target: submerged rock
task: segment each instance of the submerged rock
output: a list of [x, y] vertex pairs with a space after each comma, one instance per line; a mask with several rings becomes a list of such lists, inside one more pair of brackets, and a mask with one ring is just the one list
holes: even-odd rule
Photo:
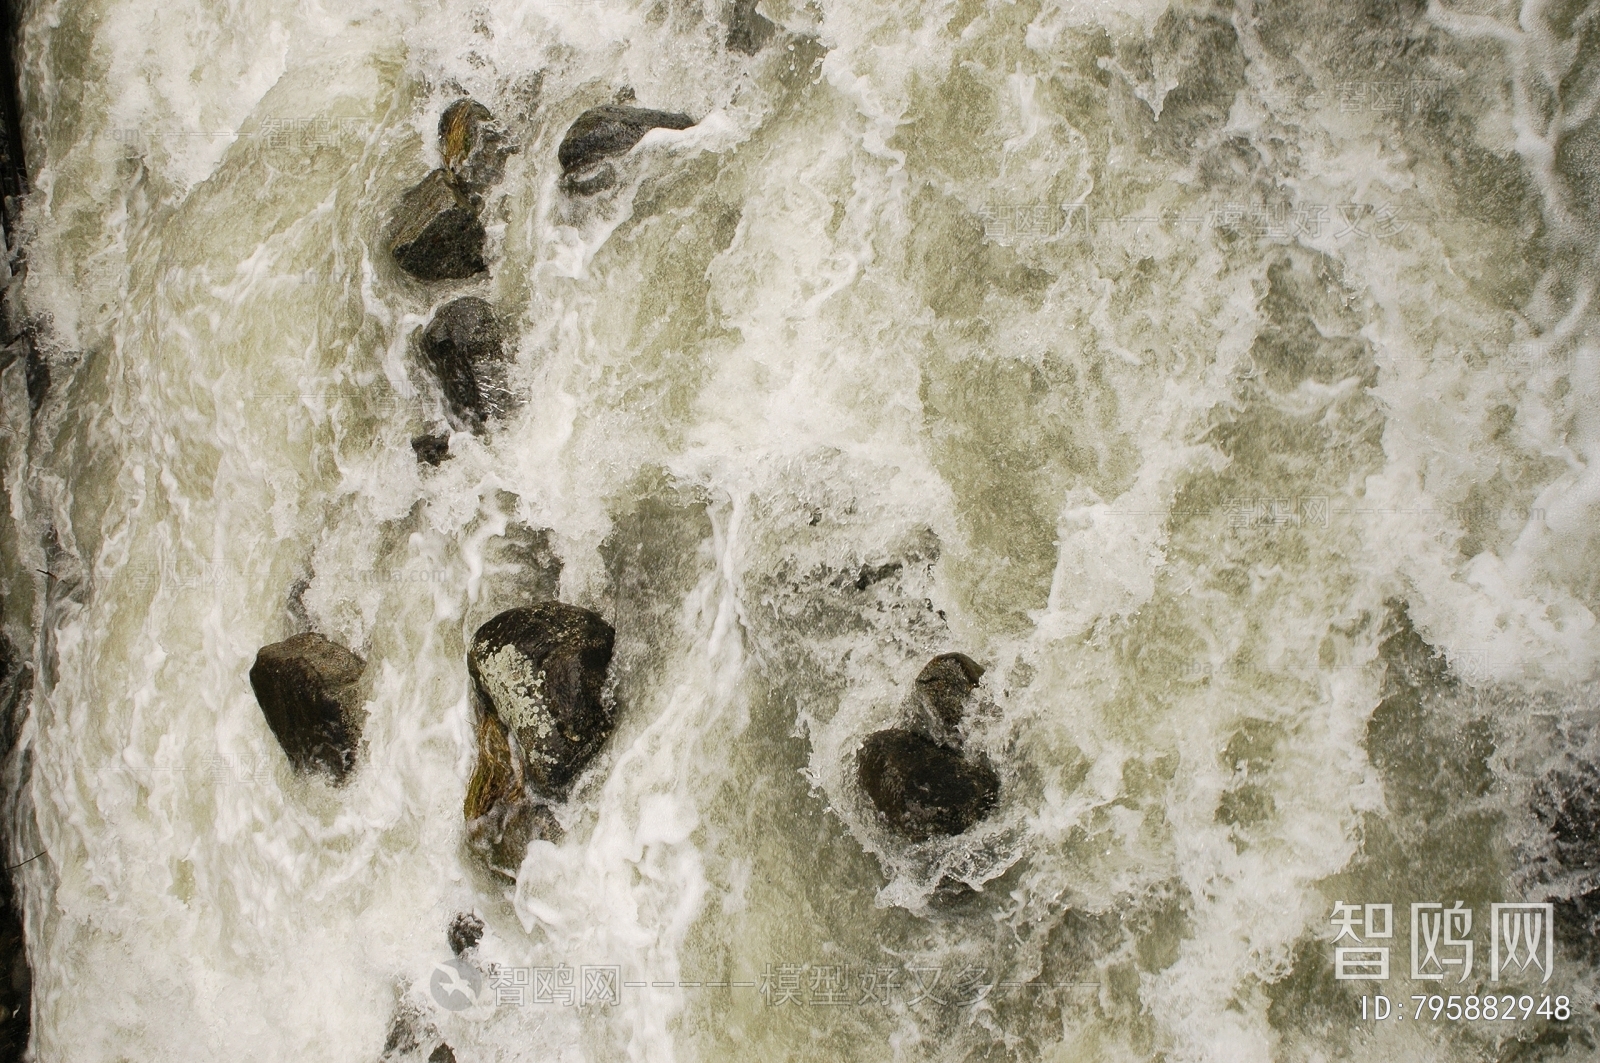
[[602, 696], [614, 644], [614, 629], [594, 612], [550, 600], [530, 608], [514, 608], [501, 613], [478, 629], [468, 653], [469, 670], [477, 696], [516, 741], [526, 759], [527, 782], [542, 796], [562, 797], [572, 781], [594, 756], [615, 727], [615, 714]]
[[502, 331], [491, 306], [483, 299], [469, 296], [454, 300], [440, 309], [422, 332], [420, 340], [421, 353], [444, 392], [450, 419], [466, 429], [479, 433], [489, 418], [503, 414], [509, 407], [509, 395], [505, 388], [506, 358]]
[[868, 736], [857, 755], [858, 782], [892, 829], [914, 841], [962, 833], [991, 812], [999, 795], [999, 778], [987, 761], [963, 755], [960, 728], [985, 669], [966, 654], [951, 652], [933, 657], [916, 677], [908, 725], [883, 730]]
[[776, 29], [774, 23], [756, 11], [757, 0], [735, 0], [732, 5], [726, 42], [726, 48], [748, 55], [754, 55], [770, 40]]
[[958, 752], [926, 736], [895, 727], [869, 735], [858, 752], [858, 782], [891, 829], [913, 841], [963, 833], [991, 812], [999, 799], [999, 778], [987, 762], [964, 759]]
[[947, 653], [935, 657], [926, 665], [916, 679], [914, 696], [921, 723], [933, 739], [958, 750], [961, 744], [959, 728], [967, 709], [969, 698], [981, 679], [985, 669], [962, 653]]
[[366, 715], [361, 703], [359, 684], [366, 663], [354, 653], [316, 633], [308, 632], [262, 648], [249, 672], [249, 681], [269, 725], [297, 771], [326, 771], [337, 782], [343, 781], [354, 764]]
[[418, 461], [436, 467], [449, 457], [449, 433], [433, 433], [412, 437], [411, 444]]
[[569, 192], [582, 195], [595, 193], [611, 186], [615, 180], [615, 173], [609, 166], [599, 167], [606, 158], [629, 152], [650, 129], [659, 128], [679, 130], [694, 126], [695, 120], [685, 114], [612, 104], [595, 107], [583, 112], [569, 128], [558, 148], [558, 158], [563, 174], [563, 187]]
[[444, 168], [469, 195], [481, 192], [500, 181], [504, 174], [506, 157], [514, 150], [486, 107], [473, 99], [463, 98], [453, 103], [441, 114], [438, 131]]
[[469, 278], [487, 270], [483, 255], [486, 233], [473, 204], [455, 183], [446, 169], [436, 169], [404, 194], [391, 223], [390, 245], [395, 260], [408, 274], [427, 281]]
[[428, 1051], [427, 1063], [454, 1063], [455, 1057], [453, 1051], [447, 1043], [442, 1041], [439, 1029], [413, 1001], [401, 1001], [392, 1017], [381, 1057], [382, 1063], [414, 1063], [423, 1059], [423, 1052]]

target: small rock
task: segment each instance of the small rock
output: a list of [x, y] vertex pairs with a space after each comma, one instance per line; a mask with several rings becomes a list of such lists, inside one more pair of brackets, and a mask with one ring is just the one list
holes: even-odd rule
[[427, 281], [469, 278], [487, 270], [483, 255], [486, 232], [471, 201], [455, 184], [447, 170], [438, 168], [405, 193], [391, 223], [391, 250], [396, 261], [407, 273]]
[[449, 433], [435, 433], [416, 436], [412, 438], [411, 443], [418, 461], [436, 467], [449, 457]]
[[468, 950], [477, 946], [481, 940], [484, 930], [484, 922], [474, 913], [463, 912], [456, 915], [447, 931], [448, 942], [454, 954], [460, 956]]
[[468, 194], [480, 194], [503, 178], [506, 158], [514, 149], [507, 144], [505, 134], [495, 123], [491, 112], [482, 104], [469, 98], [461, 98], [445, 109], [439, 121], [440, 147], [445, 169]]
[[748, 55], [754, 55], [770, 40], [776, 29], [775, 24], [759, 13], [756, 9], [757, 0], [734, 0], [730, 16], [726, 44], [726, 48]]
[[967, 709], [969, 696], [976, 688], [985, 670], [968, 656], [958, 653], [946, 653], [933, 658], [919, 674], [916, 680], [914, 697], [921, 723], [936, 741], [959, 751], [961, 743], [959, 728]]
[[966, 760], [959, 753], [921, 734], [897, 728], [876, 732], [867, 738], [858, 752], [857, 772], [859, 784], [892, 829], [916, 843], [933, 837], [961, 834], [989, 814], [999, 799], [999, 778], [987, 762]]
[[480, 433], [489, 417], [502, 415], [510, 407], [510, 397], [505, 387], [506, 358], [502, 331], [490, 305], [484, 299], [469, 296], [453, 300], [438, 311], [420, 335], [420, 351], [444, 391], [450, 419], [466, 429]]
[[467, 659], [476, 694], [515, 739], [526, 759], [527, 780], [539, 796], [560, 798], [615, 728], [615, 715], [602, 696], [614, 644], [614, 629], [594, 612], [550, 600], [530, 608], [514, 608], [501, 613], [480, 627], [473, 639]]
[[456, 1063], [456, 1057], [451, 1047], [446, 1043], [441, 1042], [433, 1051], [428, 1058], [428, 1063]]
[[593, 170], [607, 158], [629, 152], [648, 131], [654, 128], [684, 129], [694, 125], [696, 121], [685, 114], [619, 105], [605, 105], [592, 108], [582, 113], [569, 128], [558, 149], [558, 160], [563, 172], [563, 187], [571, 193], [585, 195], [600, 191], [615, 182], [614, 170], [607, 166], [586, 177], [587, 172]]
[[366, 663], [354, 653], [316, 633], [308, 632], [262, 648], [249, 672], [250, 683], [267, 721], [297, 771], [321, 770], [331, 774], [336, 783], [342, 781], [353, 767], [366, 714], [361, 704], [359, 684]]

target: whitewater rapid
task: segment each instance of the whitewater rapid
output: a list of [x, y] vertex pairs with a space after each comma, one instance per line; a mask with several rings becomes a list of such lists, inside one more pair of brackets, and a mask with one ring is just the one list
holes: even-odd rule
[[[1552, 982], [1576, 1012], [1565, 1023], [1363, 1022], [1361, 994], [1411, 994], [1402, 969], [1410, 903], [1464, 901], [1479, 912], [1481, 984], [1491, 903], [1566, 901], [1600, 885], [1548, 859], [1541, 781], [1592, 762], [1600, 593], [1600, 350], [1593, 294], [1600, 275], [1600, 6], [1538, 2], [1415, 3], [761, 0], [778, 31], [754, 56], [726, 47], [728, 9], [713, 0], [257, 1], [52, 0], [27, 6], [18, 45], [32, 192], [25, 205], [26, 301], [52, 374], [36, 413], [19, 362], [4, 371], [4, 628], [35, 668], [6, 826], [26, 913], [37, 1060], [378, 1060], [402, 1020], [457, 1060], [1476, 1060], [1593, 1049], [1596, 981], [1587, 925], [1563, 913]], [[465, 846], [461, 803], [477, 752], [464, 656], [472, 631], [503, 608], [551, 596], [598, 611], [615, 627], [618, 730], [562, 810], [564, 840], [533, 843], [514, 883], [482, 868]], [[853, 750], [895, 715], [929, 656], [965, 652], [987, 667], [973, 738], [1003, 780], [998, 811], [968, 834], [911, 847], [884, 832], [854, 786]], [[487, 206], [490, 274], [428, 287], [397, 272], [382, 234], [399, 195], [438, 163], [437, 116], [463, 94], [485, 103], [518, 146]], [[258, 648], [309, 626], [360, 652], [370, 681], [363, 760], [343, 788], [292, 773], [245, 680]], [[443, 402], [413, 349], [434, 308], [464, 293], [492, 302], [513, 341], [516, 411], [430, 468], [409, 442], [443, 423]], [[692, 114], [696, 126], [646, 135], [609, 194], [582, 200], [561, 191], [554, 149], [576, 115], [631, 88], [640, 105]], [[1385, 988], [1334, 979], [1334, 904], [1394, 904], [1394, 980]], [[434, 986], [457, 912], [483, 918], [481, 999], [453, 1009]]]

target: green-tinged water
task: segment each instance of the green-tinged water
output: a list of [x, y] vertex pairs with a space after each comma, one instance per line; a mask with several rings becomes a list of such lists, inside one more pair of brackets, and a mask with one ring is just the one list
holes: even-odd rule
[[[30, 416], [21, 360], [0, 373], [9, 515], [0, 546], [6, 631], [36, 670], [7, 827], [26, 913], [37, 1060], [427, 1060], [439, 1043], [472, 1060], [1529, 1061], [1595, 1054], [1600, 788], [1593, 689], [1600, 644], [1600, 348], [1592, 299], [1600, 272], [1600, 5], [1577, 3], [877, 3], [760, 1], [777, 32], [754, 56], [728, 49], [722, 4], [609, 0], [355, 5], [54, 1], [27, 9], [20, 54], [31, 168], [24, 289], [53, 382]], [[461, 806], [478, 750], [464, 654], [476, 627], [505, 608], [556, 596], [613, 624], [618, 729], [558, 814], [565, 838], [533, 843], [514, 884], [469, 849]], [[987, 668], [967, 742], [999, 771], [1000, 805], [967, 833], [913, 845], [889, 831], [855, 781], [859, 743], [897, 718], [928, 658], [952, 650]], [[428, 286], [398, 271], [383, 235], [399, 196], [438, 164], [438, 114], [463, 94], [485, 103], [519, 148], [487, 201], [490, 273]], [[245, 678], [260, 647], [311, 627], [368, 661], [364, 752], [343, 788], [293, 773]], [[489, 300], [512, 340], [514, 409], [433, 468], [410, 441], [444, 425], [444, 401], [415, 348], [435, 308], [464, 293]], [[576, 115], [625, 91], [698, 124], [646, 137], [600, 196], [562, 190], [555, 149]], [[479, 996], [468, 1008], [437, 988], [456, 912], [482, 916]], [[1460, 901], [1471, 927], [1429, 939], [1429, 926]]]

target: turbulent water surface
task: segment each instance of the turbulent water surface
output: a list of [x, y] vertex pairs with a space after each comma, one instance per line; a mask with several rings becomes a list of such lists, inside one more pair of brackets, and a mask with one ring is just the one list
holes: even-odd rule
[[[10, 769], [9, 840], [26, 917], [38, 1060], [423, 1060], [663, 1060], [1539, 1060], [1596, 1052], [1600, 628], [1600, 5], [1578, 1], [760, 0], [774, 33], [727, 37], [752, 11], [711, 0], [53, 0], [26, 6], [18, 55], [33, 190], [25, 205], [26, 300], [50, 386], [17, 360], [4, 373], [4, 625], [35, 676]], [[558, 596], [614, 624], [617, 731], [559, 811], [565, 838], [532, 843], [513, 884], [468, 848], [461, 804], [478, 751], [464, 653], [476, 627], [507, 606]], [[971, 832], [912, 845], [888, 832], [855, 784], [859, 742], [897, 717], [928, 657], [956, 649], [987, 667], [969, 740], [1000, 772], [999, 807]], [[422, 284], [397, 270], [383, 233], [398, 196], [439, 162], [438, 115], [463, 94], [488, 105], [518, 147], [487, 203], [490, 272], [470, 282]], [[245, 678], [259, 647], [314, 628], [367, 659], [365, 747], [343, 787], [292, 771]], [[418, 462], [409, 440], [443, 425], [445, 405], [416, 348], [433, 308], [464, 293], [488, 299], [512, 336], [515, 408], [436, 467]], [[698, 123], [647, 135], [598, 196], [563, 190], [555, 148], [576, 115], [625, 94]], [[1414, 979], [1413, 903], [1470, 908], [1471, 966]], [[1527, 994], [1532, 1012], [1435, 1014], [1426, 995]], [[1556, 920], [1516, 966], [1502, 902]], [[472, 966], [452, 967], [446, 928], [463, 911], [487, 924]], [[1341, 978], [1336, 947], [1387, 948], [1386, 979]]]

